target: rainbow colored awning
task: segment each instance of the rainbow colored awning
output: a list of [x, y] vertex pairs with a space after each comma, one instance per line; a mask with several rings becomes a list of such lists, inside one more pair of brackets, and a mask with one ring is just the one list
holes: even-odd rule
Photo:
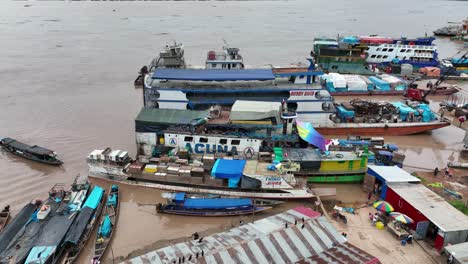
[[314, 129], [311, 123], [306, 122], [296, 121], [297, 128], [300, 138], [309, 143], [319, 148], [323, 151], [327, 150], [326, 149], [326, 141], [324, 137]]

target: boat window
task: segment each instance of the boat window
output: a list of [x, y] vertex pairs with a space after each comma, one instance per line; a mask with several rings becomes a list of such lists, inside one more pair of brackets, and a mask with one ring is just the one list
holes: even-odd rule
[[215, 68], [216, 68], [217, 64], [216, 63], [212, 63], [212, 67]]
[[240, 140], [231, 140], [231, 144], [234, 145], [240, 145]]
[[219, 144], [223, 144], [221, 145], [227, 144], [227, 139], [220, 139], [219, 142]]
[[411, 49], [409, 49], [406, 51], [407, 53], [411, 52]]
[[330, 102], [326, 102], [322, 103], [322, 110], [325, 111], [332, 111], [334, 108], [332, 103]]
[[374, 55], [371, 55], [371, 58], [375, 58], [376, 57], [375, 53]]
[[184, 139], [185, 142], [192, 142], [193, 141], [193, 137], [189, 137], [187, 135]]
[[385, 52], [389, 49], [385, 48], [381, 50], [383, 51], [384, 52]]
[[376, 51], [380, 51], [382, 49], [378, 48], [377, 47]]
[[382, 56], [383, 55], [378, 55], [377, 58], [381, 58]]
[[392, 48], [391, 48], [387, 51], [392, 52], [395, 50]]
[[199, 140], [200, 143], [207, 143], [208, 142], [208, 138], [201, 137]]
[[330, 68], [335, 70], [338, 69], [338, 66], [336, 65], [334, 65]]
[[401, 49], [400, 52], [405, 52], [407, 50], [405, 49]]
[[383, 56], [384, 60], [385, 59], [389, 57], [386, 55]]

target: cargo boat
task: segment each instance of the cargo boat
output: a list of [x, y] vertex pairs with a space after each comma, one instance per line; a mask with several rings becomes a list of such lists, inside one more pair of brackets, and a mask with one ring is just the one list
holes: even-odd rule
[[[239, 102], [255, 101], [259, 102], [282, 103], [285, 112], [294, 113], [294, 118], [298, 120], [311, 123], [321, 133], [325, 135], [408, 135], [420, 133], [450, 125], [443, 120], [437, 120], [435, 116], [432, 120], [410, 122], [397, 118], [395, 122], [366, 122], [357, 120], [342, 122], [337, 122], [333, 117], [339, 111], [333, 106], [334, 99], [327, 90], [315, 85], [311, 82], [315, 76], [311, 75], [304, 78], [305, 85], [283, 85], [275, 79], [271, 70], [256, 70], [252, 71], [244, 70], [229, 71], [209, 70], [195, 70], [157, 69], [153, 76], [155, 82], [151, 82], [152, 87], [145, 87], [145, 107], [142, 111], [156, 120], [157, 112], [177, 112], [181, 113], [185, 111], [200, 114], [202, 110], [206, 110], [214, 106], [219, 106], [224, 109], [229, 109]], [[137, 127], [135, 132], [152, 132], [151, 130]], [[271, 80], [275, 83], [268, 84]], [[144, 118], [150, 122], [149, 118]]]
[[[266, 173], [266, 166], [257, 166], [258, 162], [254, 160], [244, 161], [243, 166], [236, 169], [234, 174], [237, 181], [237, 187], [229, 187], [229, 182], [227, 179], [215, 178], [208, 174], [203, 167], [194, 166], [185, 170], [185, 168], [175, 168], [165, 165], [164, 170], [170, 173], [158, 172], [154, 165], [146, 167], [144, 163], [129, 160], [121, 161], [116, 161], [114, 157], [109, 155], [109, 150], [107, 154], [102, 150], [95, 150], [88, 156], [87, 161], [89, 169], [89, 177], [92, 177], [127, 183], [127, 184], [143, 186], [175, 192], [198, 193], [208, 193], [216, 195], [250, 198], [283, 200], [284, 199], [306, 199], [315, 197], [314, 191], [324, 196], [334, 196], [336, 191], [329, 189], [314, 189], [310, 190], [306, 187], [305, 182], [299, 180], [292, 175], [281, 175], [277, 173], [270, 173], [271, 176], [261, 176], [262, 172], [257, 173], [257, 169], [262, 170]], [[213, 155], [205, 155], [204, 162], [209, 172], [214, 165], [215, 161]], [[249, 176], [243, 175], [244, 170], [249, 173]], [[159, 167], [159, 171], [163, 171], [163, 167]]]
[[217, 197], [205, 198], [201, 198], [188, 196], [184, 193], [174, 193], [173, 197], [169, 198], [166, 204], [157, 203], [157, 209], [158, 213], [161, 213], [190, 216], [204, 216], [208, 217], [248, 215], [265, 211], [270, 209], [273, 207], [257, 206], [250, 198], [221, 198]]
[[18, 156], [42, 163], [53, 165], [60, 165], [64, 163], [61, 160], [57, 159], [57, 153], [51, 150], [46, 149], [36, 145], [31, 146], [20, 142], [10, 138], [0, 138], [0, 146], [6, 150]]

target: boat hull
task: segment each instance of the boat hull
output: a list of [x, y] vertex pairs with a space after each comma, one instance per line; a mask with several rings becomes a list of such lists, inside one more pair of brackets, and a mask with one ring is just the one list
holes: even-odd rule
[[58, 160], [52, 161], [48, 161], [37, 158], [33, 156], [23, 155], [15, 151], [10, 150], [10, 149], [5, 146], [1, 145], [3, 149], [17, 156], [28, 159], [34, 161], [46, 164], [51, 165], [59, 166], [63, 164], [63, 161]]
[[[95, 248], [93, 260], [95, 260], [99, 261], [102, 259], [106, 252], [110, 243], [111, 243], [115, 230], [117, 223], [119, 213], [120, 199], [120, 191], [116, 191], [117, 199], [117, 204], [114, 206], [107, 206], [104, 208], [104, 212], [101, 218], [100, 224], [101, 223], [102, 223], [105, 216], [108, 215], [114, 220], [113, 222], [112, 229], [111, 229], [109, 237], [105, 238], [104, 242], [102, 244], [98, 244], [96, 240], [94, 249]], [[114, 214], [112, 217], [112, 210], [114, 210]], [[99, 231], [99, 226], [98, 228], [98, 233]]]
[[214, 211], [192, 210], [183, 210], [169, 209], [165, 209], [164, 207], [160, 209], [160, 213], [180, 215], [189, 216], [213, 217], [234, 216], [246, 215], [250, 215], [261, 212], [271, 209], [271, 207], [258, 207], [252, 208], [255, 210], [249, 209], [251, 210], [243, 210], [221, 211]]
[[[273, 199], [283, 200], [296, 199], [308, 199], [316, 197], [313, 193], [305, 189], [297, 189], [283, 190], [280, 192], [260, 192], [241, 190], [231, 190], [223, 188], [197, 186], [177, 185], [167, 182], [163, 182], [153, 181], [155, 182], [145, 181], [129, 180], [122, 177], [114, 177], [107, 175], [90, 174], [89, 177], [92, 178], [102, 179], [113, 182], [120, 182], [125, 184], [145, 187], [177, 192], [198, 193], [208, 193], [229, 196], [248, 198]], [[335, 194], [331, 194], [328, 196], [335, 196]]]
[[377, 136], [402, 136], [409, 135], [418, 134], [441, 128], [448, 126], [450, 126], [450, 123], [443, 121], [445, 122], [428, 122], [406, 123], [391, 123], [387, 124], [381, 123], [372, 124], [368, 123], [364, 124], [353, 124], [355, 123], [338, 124], [330, 126], [316, 126], [314, 127], [320, 134], [325, 135], [354, 135]]

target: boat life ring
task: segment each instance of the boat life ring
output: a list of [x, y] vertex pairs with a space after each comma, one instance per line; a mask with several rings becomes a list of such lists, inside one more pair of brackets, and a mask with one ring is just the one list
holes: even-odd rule
[[410, 46], [414, 46], [416, 44], [412, 41], [410, 42], [409, 43]]
[[337, 158], [342, 158], [345, 156], [343, 154], [339, 153], [334, 156]]

